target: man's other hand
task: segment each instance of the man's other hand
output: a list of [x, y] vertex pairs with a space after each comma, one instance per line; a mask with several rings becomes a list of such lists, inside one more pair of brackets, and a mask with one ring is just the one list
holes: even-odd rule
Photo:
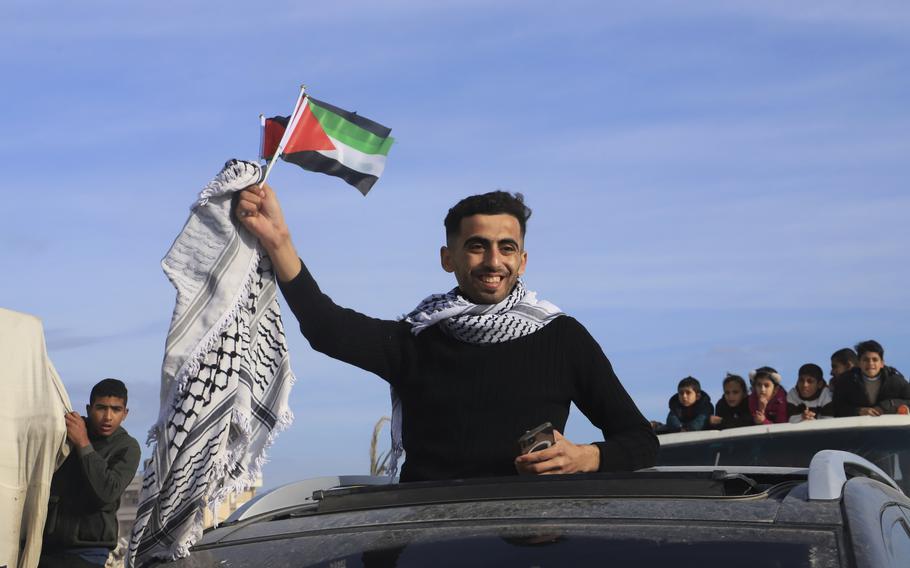
[[65, 419], [67, 431], [67, 438], [72, 444], [78, 448], [87, 447], [90, 443], [84, 419], [78, 412], [73, 411], [65, 414]]
[[882, 416], [882, 410], [877, 407], [860, 407], [857, 413], [861, 416]]
[[252, 185], [239, 192], [234, 211], [236, 217], [244, 227], [257, 238], [270, 257], [279, 280], [286, 282], [293, 279], [300, 271], [300, 261], [291, 239], [281, 208], [274, 190], [266, 184], [261, 185]]
[[515, 466], [520, 474], [563, 474], [598, 471], [600, 464], [600, 449], [594, 445], [577, 445], [568, 440], [559, 432], [554, 430], [554, 445], [547, 449], [522, 455], [515, 459]]

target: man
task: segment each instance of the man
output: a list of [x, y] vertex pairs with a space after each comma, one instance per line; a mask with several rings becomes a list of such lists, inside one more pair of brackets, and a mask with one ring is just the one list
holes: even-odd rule
[[877, 416], [897, 413], [901, 406], [910, 404], [910, 384], [895, 368], [885, 366], [883, 348], [876, 340], [868, 340], [858, 343], [855, 347], [858, 358], [858, 366], [837, 377], [837, 385], [834, 391], [834, 416]]
[[[313, 349], [375, 373], [390, 383], [393, 393], [393, 453], [407, 452], [400, 480], [409, 481], [507, 475], [519, 473], [538, 474], [631, 470], [653, 465], [658, 443], [649, 425], [621, 385], [599, 346], [578, 322], [526, 290], [519, 279], [526, 269], [525, 228], [530, 212], [520, 196], [498, 191], [463, 199], [446, 216], [446, 245], [439, 250], [442, 269], [455, 275], [458, 286], [454, 291], [429, 297], [402, 321], [377, 320], [338, 306], [322, 293], [296, 252], [273, 189], [252, 186], [240, 193], [235, 212], [245, 227], [256, 236], [272, 260], [283, 293]], [[562, 437], [571, 401], [604, 433], [605, 442], [577, 445]], [[548, 449], [517, 457], [517, 440], [523, 432], [548, 421], [556, 427], [556, 443]]]
[[68, 441], [72, 444], [73, 450], [53, 477], [40, 568], [103, 566], [110, 551], [116, 547], [118, 538], [118, 524], [116, 516], [122, 493], [135, 475], [140, 459], [139, 443], [120, 426], [128, 414], [126, 386], [120, 380], [109, 378], [96, 383], [90, 394], [90, 404], [86, 406], [87, 417], [83, 418], [76, 411], [65, 414]]

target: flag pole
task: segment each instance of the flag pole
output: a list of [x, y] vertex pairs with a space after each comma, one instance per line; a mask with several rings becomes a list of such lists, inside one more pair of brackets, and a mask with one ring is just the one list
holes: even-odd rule
[[264, 160], [265, 146], [265, 125], [266, 123], [264, 114], [260, 113], [259, 115], [260, 125], [260, 135], [259, 154], [260, 160]]
[[282, 152], [299, 119], [299, 116], [303, 111], [302, 107], [305, 102], [306, 92], [306, 86], [302, 84], [300, 87], [300, 92], [297, 101], [285, 132], [268, 164], [263, 178], [258, 185], [261, 189], [265, 183], [277, 159]]

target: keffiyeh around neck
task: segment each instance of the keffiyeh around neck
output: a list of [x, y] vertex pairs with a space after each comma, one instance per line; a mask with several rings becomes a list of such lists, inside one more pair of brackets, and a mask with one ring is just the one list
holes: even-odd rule
[[[532, 334], [541, 329], [563, 313], [558, 307], [545, 300], [538, 300], [535, 292], [526, 289], [520, 278], [507, 297], [497, 304], [476, 304], [463, 297], [456, 288], [445, 294], [435, 294], [426, 298], [411, 312], [402, 319], [411, 324], [411, 331], [415, 336], [433, 325], [438, 325], [443, 332], [460, 341], [477, 344], [505, 342]], [[398, 462], [403, 452], [401, 428], [402, 418], [401, 400], [393, 387], [391, 388], [392, 414], [391, 425], [392, 445], [389, 474], [393, 477], [398, 473]]]
[[534, 333], [562, 313], [557, 307], [549, 302], [537, 299], [535, 291], [527, 291], [522, 281], [518, 280], [517, 284], [506, 298], [497, 304], [474, 304], [462, 296], [456, 288], [445, 294], [434, 294], [424, 300], [403, 319], [412, 325], [412, 332], [415, 336], [432, 325], [439, 324], [448, 335], [466, 343], [499, 343]]

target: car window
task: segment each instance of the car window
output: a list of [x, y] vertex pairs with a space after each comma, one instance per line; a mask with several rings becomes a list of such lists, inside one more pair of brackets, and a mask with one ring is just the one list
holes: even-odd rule
[[910, 494], [910, 447], [906, 442], [908, 434], [907, 429], [883, 428], [858, 428], [853, 430], [790, 432], [707, 440], [661, 446], [658, 458], [658, 465], [738, 465], [807, 467], [815, 453], [824, 449], [832, 449], [849, 451], [865, 458], [879, 467], [894, 479], [902, 488], [906, 494]]
[[882, 533], [885, 546], [892, 567], [905, 567], [910, 559], [910, 524], [899, 506], [892, 506], [885, 509], [882, 515]]
[[768, 526], [740, 527], [699, 526], [691, 524], [630, 523], [554, 524], [526, 526], [487, 526], [480, 521], [471, 526], [453, 526], [444, 528], [371, 530], [358, 532], [330, 531], [323, 534], [284, 539], [278, 547], [273, 539], [224, 548], [234, 566], [284, 567], [290, 562], [296, 567], [381, 568], [492, 566], [500, 567], [631, 566], [638, 568], [666, 568], [670, 566], [708, 566], [727, 565], [739, 568], [804, 568], [840, 566], [837, 537], [833, 531], [773, 528]]

